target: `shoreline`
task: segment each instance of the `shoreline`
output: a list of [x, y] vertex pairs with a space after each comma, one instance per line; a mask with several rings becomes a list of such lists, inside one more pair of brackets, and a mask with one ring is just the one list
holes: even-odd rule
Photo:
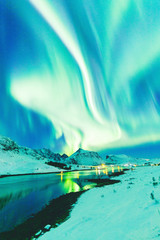
[[33, 175], [37, 175], [52, 174], [57, 174], [63, 172], [67, 173], [68, 172], [83, 171], [95, 171], [95, 169], [79, 169], [79, 170], [77, 169], [68, 171], [64, 169], [59, 170], [61, 171], [51, 172], [45, 172], [31, 173], [14, 174], [6, 174], [0, 175], [0, 178], [10, 177], [21, 176]]
[[[68, 219], [70, 218], [70, 214], [73, 209], [75, 204], [76, 204], [79, 197], [84, 193], [90, 190], [91, 189], [86, 189], [88, 190], [81, 190], [77, 192], [73, 192], [67, 193], [57, 198], [52, 200], [43, 208], [38, 212], [34, 214], [20, 224], [16, 226], [12, 229], [8, 231], [1, 232], [0, 234], [0, 238], [7, 240], [20, 240], [33, 239], [37, 239], [45, 233], [49, 231], [56, 228]], [[92, 181], [97, 184], [94, 188], [98, 187], [98, 188], [109, 185], [115, 184], [120, 182], [120, 180], [103, 179], [101, 180], [96, 180]], [[48, 230], [45, 226], [49, 226]], [[124, 174], [122, 172], [118, 174]]]
[[[1, 178], [12, 177], [23, 176], [36, 175], [40, 175], [53, 174], [57, 174], [63, 172], [67, 173], [69, 172], [84, 171], [97, 171], [94, 169], [79, 169], [78, 171], [78, 169], [67, 171], [64, 169], [61, 170], [56, 172], [44, 172], [34, 173], [30, 173], [14, 174], [6, 174], [0, 175], [0, 180]], [[123, 170], [119, 172], [116, 172], [112, 173], [111, 171], [111, 175], [109, 172], [108, 175], [111, 176], [117, 176], [118, 173], [118, 175], [125, 171], [130, 170], [126, 168], [124, 169]], [[101, 170], [103, 170], [102, 168]]]

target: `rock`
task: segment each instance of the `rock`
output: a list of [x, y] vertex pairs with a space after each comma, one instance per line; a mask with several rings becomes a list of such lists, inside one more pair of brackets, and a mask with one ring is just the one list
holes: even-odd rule
[[45, 230], [49, 230], [51, 228], [51, 224], [50, 226], [49, 224], [44, 227]]

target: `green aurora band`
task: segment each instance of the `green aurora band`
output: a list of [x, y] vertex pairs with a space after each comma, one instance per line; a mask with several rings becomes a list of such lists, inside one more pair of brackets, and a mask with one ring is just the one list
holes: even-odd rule
[[[2, 12], [0, 29], [2, 57], [0, 58], [2, 65], [1, 77], [3, 84], [1, 102], [6, 99], [6, 103], [1, 103], [4, 117], [0, 120], [0, 130], [2, 134], [9, 135], [21, 143], [35, 147], [47, 146], [53, 150], [69, 154], [81, 147], [85, 149], [100, 151], [107, 149], [134, 146], [147, 143], [160, 141], [160, 0], [138, 0], [27, 0], [1, 1], [0, 11]], [[9, 132], [11, 119], [14, 123], [14, 130]], [[5, 123], [11, 114], [13, 108], [12, 118]]]

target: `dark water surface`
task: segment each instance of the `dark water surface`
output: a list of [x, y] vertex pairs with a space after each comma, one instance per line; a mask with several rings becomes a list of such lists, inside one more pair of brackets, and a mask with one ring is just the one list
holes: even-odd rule
[[[121, 171], [120, 168], [105, 168], [107, 169], [99, 170], [78, 171], [70, 172], [63, 172], [50, 174], [38, 175], [14, 176], [0, 179], [0, 233], [3, 232], [12, 230], [15, 226], [19, 225], [24, 222], [29, 218], [43, 209], [50, 201], [59, 197], [67, 193], [76, 192], [92, 188], [97, 184], [92, 182], [92, 179], [101, 179], [106, 178], [109, 173]], [[91, 179], [91, 182], [88, 180]]]

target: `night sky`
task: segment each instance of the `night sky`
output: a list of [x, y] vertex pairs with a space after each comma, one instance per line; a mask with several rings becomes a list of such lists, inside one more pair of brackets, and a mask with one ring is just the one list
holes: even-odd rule
[[134, 156], [155, 157], [160, 157], [160, 49], [160, 0], [153, 0], [43, 0], [0, 0], [0, 134], [11, 137], [19, 144], [34, 148], [47, 147], [56, 152], [71, 154], [80, 147], [84, 149], [108, 153], [123, 153]]

